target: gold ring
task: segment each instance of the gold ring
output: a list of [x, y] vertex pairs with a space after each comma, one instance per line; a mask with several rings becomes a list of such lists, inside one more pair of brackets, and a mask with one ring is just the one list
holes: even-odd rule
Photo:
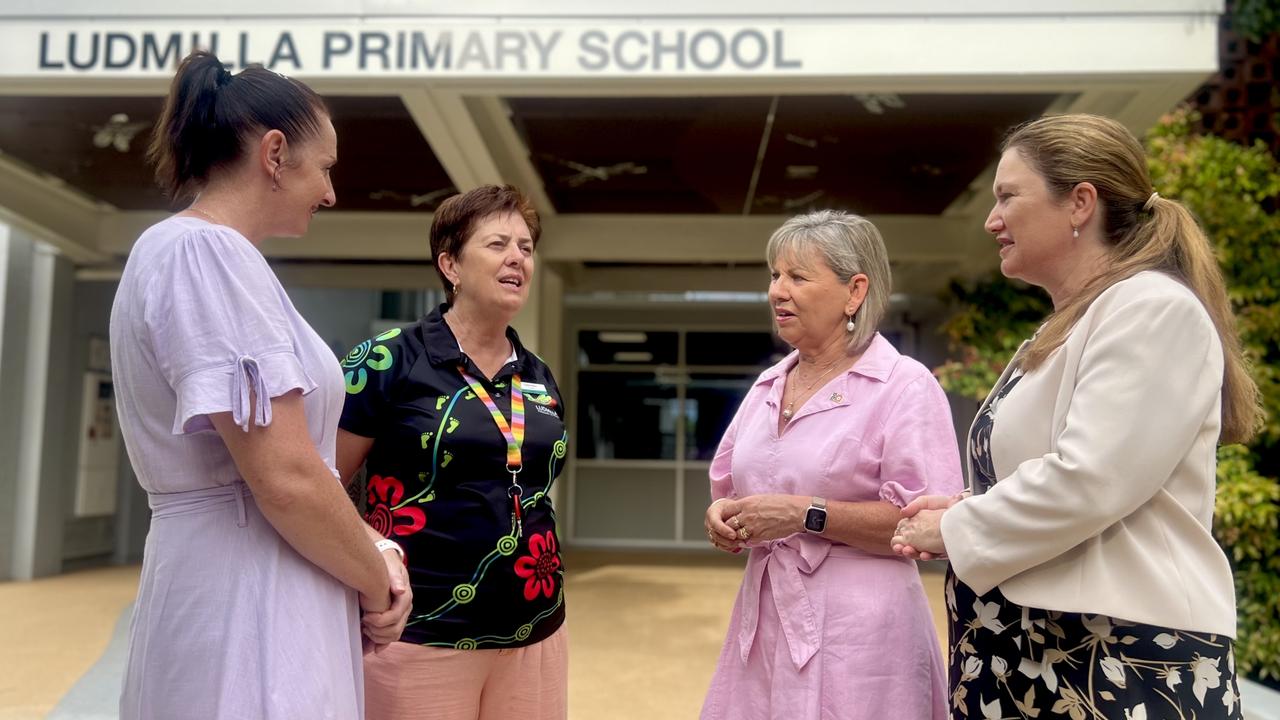
[[730, 517], [728, 522], [732, 525], [733, 528], [737, 529], [741, 529], [741, 524], [739, 519], [737, 515]]
[[738, 527], [738, 535], [742, 540], [746, 540], [750, 538], [750, 534], [746, 527]]

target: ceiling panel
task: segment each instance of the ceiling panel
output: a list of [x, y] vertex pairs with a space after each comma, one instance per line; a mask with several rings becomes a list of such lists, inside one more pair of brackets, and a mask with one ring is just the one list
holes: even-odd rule
[[167, 205], [143, 159], [152, 127], [162, 105], [162, 98], [52, 97], [7, 97], [0, 97], [0, 150], [40, 172], [53, 176], [97, 199], [125, 209], [162, 209]]
[[508, 98], [515, 124], [559, 213], [649, 213], [788, 214], [812, 208], [836, 207], [868, 214], [936, 214], [944, 210], [995, 157], [1000, 138], [1011, 125], [1041, 115], [1056, 95], [877, 94], [879, 95], [780, 96], [753, 194], [747, 199], [773, 97], [585, 98]]
[[[0, 150], [35, 169], [55, 177], [93, 197], [124, 210], [156, 210], [172, 207], [155, 183], [143, 156], [162, 103], [162, 98], [60, 97], [4, 96], [0, 98]], [[452, 192], [452, 183], [398, 97], [328, 97], [338, 135], [340, 161], [333, 174], [339, 209], [349, 210], [430, 211]]]
[[939, 214], [997, 157], [999, 142], [1009, 127], [1041, 115], [1056, 95], [968, 95], [922, 94], [918, 95], [806, 96], [781, 97], [751, 211], [757, 214], [787, 214], [811, 208], [841, 208], [864, 214]]
[[508, 98], [515, 125], [527, 144], [530, 155], [557, 210], [566, 213], [742, 213], [752, 170], [771, 101], [770, 97], [671, 98]]
[[456, 193], [451, 180], [422, 135], [417, 125], [398, 97], [326, 97], [339, 139], [339, 163], [334, 172], [335, 189], [338, 194], [338, 208], [346, 210], [432, 211], [448, 196]]

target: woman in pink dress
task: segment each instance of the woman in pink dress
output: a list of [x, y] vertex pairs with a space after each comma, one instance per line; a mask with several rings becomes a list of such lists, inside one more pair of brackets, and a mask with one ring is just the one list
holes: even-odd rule
[[411, 599], [396, 547], [379, 547], [380, 536], [365, 527], [335, 475], [335, 441], [345, 393], [337, 359], [293, 306], [257, 246], [269, 236], [302, 236], [317, 208], [336, 202], [328, 171], [337, 161], [337, 138], [322, 100], [304, 84], [255, 66], [233, 76], [209, 53], [194, 53], [180, 65], [149, 151], [161, 182], [174, 196], [196, 195], [189, 208], [145, 230], [131, 251], [113, 305], [110, 324], [112, 364], [122, 431], [132, 464], [153, 511], [133, 620], [120, 710], [121, 718], [295, 718], [348, 720], [363, 717], [361, 615], [370, 641], [384, 645], [399, 637]]
[[703, 720], [810, 719], [942, 720], [947, 713], [945, 670], [928, 602], [914, 562], [894, 555], [889, 542], [903, 506], [923, 494], [950, 494], [961, 490], [959, 454], [947, 399], [929, 371], [917, 361], [899, 354], [876, 329], [889, 305], [891, 281], [888, 257], [878, 230], [866, 219], [842, 212], [820, 211], [790, 219], [770, 239], [766, 254], [772, 275], [768, 296], [779, 336], [796, 350], [760, 376], [743, 401], [719, 447], [710, 469], [712, 502], [704, 517], [708, 538], [719, 550], [751, 552], [725, 641], [701, 714]]

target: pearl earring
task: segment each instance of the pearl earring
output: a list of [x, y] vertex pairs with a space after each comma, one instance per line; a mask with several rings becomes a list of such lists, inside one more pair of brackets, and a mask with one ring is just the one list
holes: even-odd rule
[[1073, 238], [1079, 239], [1079, 231], [1077, 227], [1073, 226], [1073, 234], [1072, 232]]
[[855, 323], [852, 315], [850, 315], [845, 327], [846, 331], [850, 333], [854, 331], [855, 327]]

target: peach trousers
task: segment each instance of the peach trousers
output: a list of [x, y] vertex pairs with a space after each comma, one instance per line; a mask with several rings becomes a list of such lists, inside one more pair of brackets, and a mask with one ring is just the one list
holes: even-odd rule
[[381, 653], [365, 655], [364, 665], [366, 720], [399, 720], [411, 718], [430, 718], [437, 720], [567, 720], [567, 688], [568, 646], [566, 629], [562, 625], [554, 634], [533, 645], [518, 648], [461, 650], [395, 642]]

